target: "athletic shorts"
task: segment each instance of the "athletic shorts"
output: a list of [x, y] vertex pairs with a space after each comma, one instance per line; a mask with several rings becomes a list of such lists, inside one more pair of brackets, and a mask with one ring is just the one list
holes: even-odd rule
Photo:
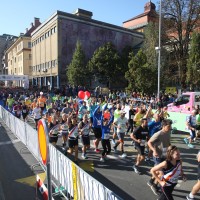
[[196, 136], [196, 130], [192, 131], [194, 130], [190, 130], [190, 134], [192, 141]]
[[44, 112], [45, 107], [40, 107], [42, 112], [43, 110]]
[[28, 113], [23, 113], [25, 114], [22, 113], [23, 120], [24, 119], [27, 117]]
[[100, 139], [102, 136], [102, 132], [101, 128], [93, 128], [93, 133], [94, 131], [95, 138]]
[[49, 143], [57, 143], [58, 139], [58, 137], [49, 137]]
[[165, 158], [154, 157], [153, 155], [154, 166], [158, 165], [159, 164], [165, 160]]
[[37, 119], [34, 119], [36, 124], [41, 118]]
[[70, 139], [69, 137], [68, 142], [69, 149], [70, 148], [75, 148], [73, 147], [78, 146], [78, 138], [74, 139]]
[[145, 155], [144, 150], [145, 150], [145, 146], [135, 145], [135, 149], [137, 150], [139, 155]]
[[93, 117], [90, 117], [90, 122], [93, 123]]
[[81, 140], [82, 144], [85, 145], [90, 145], [90, 138], [91, 137], [82, 135]]
[[122, 132], [119, 133], [117, 132], [118, 139], [123, 142], [124, 140], [125, 133], [120, 133]]

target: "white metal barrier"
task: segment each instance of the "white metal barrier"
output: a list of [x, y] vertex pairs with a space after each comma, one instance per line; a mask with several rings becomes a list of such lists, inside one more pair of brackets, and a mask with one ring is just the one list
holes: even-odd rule
[[[65, 190], [68, 195], [68, 199], [85, 200], [123, 200], [91, 176], [75, 164], [63, 154], [59, 151], [52, 145], [50, 143], [49, 148], [51, 168], [51, 173], [60, 186], [64, 187]], [[38, 138], [37, 131], [33, 129], [30, 125], [17, 118], [10, 113], [1, 106], [0, 107], [0, 117], [10, 129], [26, 146], [42, 166], [41, 158], [39, 150]]]

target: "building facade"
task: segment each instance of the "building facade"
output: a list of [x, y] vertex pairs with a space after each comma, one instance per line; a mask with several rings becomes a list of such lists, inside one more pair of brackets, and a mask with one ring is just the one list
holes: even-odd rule
[[124, 22], [123, 23], [123, 27], [126, 28], [138, 31], [139, 32], [144, 32], [144, 28], [148, 25], [149, 22], [154, 22], [158, 20], [158, 16], [156, 12], [156, 8], [155, 4], [150, 1], [146, 3], [144, 7], [144, 12]]
[[7, 56], [5, 54], [6, 49], [7, 49], [16, 41], [17, 37], [12, 35], [6, 34], [4, 34], [0, 36], [0, 74], [5, 74], [9, 73], [7, 71]]
[[87, 58], [90, 59], [96, 49], [101, 46], [108, 42], [112, 42], [120, 52], [123, 48], [128, 45], [133, 47], [143, 41], [143, 34], [121, 27], [102, 22], [92, 19], [92, 12], [86, 11], [81, 9], [77, 9], [75, 13], [71, 14], [59, 11], [55, 12], [52, 16], [38, 27], [32, 34], [32, 40], [31, 38], [32, 46], [32, 75], [34, 78], [33, 83], [39, 86], [45, 86], [50, 85], [50, 87], [57, 88], [67, 83], [66, 76], [66, 67], [70, 64], [75, 48], [76, 44], [78, 40], [80, 41]]
[[[31, 27], [28, 29], [26, 29], [26, 33], [25, 34], [21, 33], [17, 40], [9, 47], [6, 51], [8, 74], [11, 75], [28, 75], [32, 80], [32, 71], [31, 62], [32, 58], [31, 49], [31, 35], [30, 37], [31, 32], [37, 28], [41, 23], [39, 22], [39, 18], [35, 18], [35, 19], [34, 23], [31, 23]], [[18, 86], [22, 87], [23, 86], [23, 82], [21, 81], [15, 81], [14, 83], [13, 81], [13, 86]]]

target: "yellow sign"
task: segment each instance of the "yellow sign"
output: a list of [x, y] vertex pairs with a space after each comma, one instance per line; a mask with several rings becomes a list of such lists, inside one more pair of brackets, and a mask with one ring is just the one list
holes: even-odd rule
[[170, 94], [168, 93], [172, 94], [176, 94], [177, 92], [177, 91], [176, 87], [166, 87], [165, 93]]
[[46, 135], [47, 133], [48, 135], [47, 130], [46, 124], [44, 120], [40, 120], [38, 123], [38, 135], [39, 147], [42, 160], [43, 164], [46, 165], [47, 161], [47, 139]]
[[77, 170], [76, 166], [72, 161], [72, 173], [73, 187], [73, 198], [74, 200], [78, 200], [78, 195], [77, 180]]

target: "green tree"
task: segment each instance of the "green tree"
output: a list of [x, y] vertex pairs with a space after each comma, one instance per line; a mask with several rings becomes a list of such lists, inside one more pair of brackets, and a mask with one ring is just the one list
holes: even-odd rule
[[111, 82], [116, 81], [116, 76], [115, 76], [119, 68], [119, 56], [117, 51], [115, 47], [112, 43], [109, 42], [102, 46], [97, 49], [94, 53], [92, 57], [88, 63], [88, 67], [90, 70], [91, 74], [96, 76], [99, 80], [101, 82]]
[[188, 53], [189, 51], [190, 36], [194, 29], [196, 24], [197, 24], [198, 20], [200, 20], [200, 5], [199, 0], [164, 0], [166, 1], [162, 1], [162, 12], [165, 19], [166, 20], [162, 22], [166, 31], [167, 29], [168, 41], [168, 50], [172, 52], [174, 57], [174, 62], [176, 63], [175, 67], [177, 68], [178, 74], [180, 80], [179, 81], [184, 88], [185, 86], [186, 78]]
[[200, 83], [200, 33], [194, 32], [192, 35], [190, 50], [189, 54], [189, 58], [187, 64], [187, 82], [194, 86], [199, 85]]
[[77, 41], [76, 46], [71, 62], [67, 68], [67, 77], [70, 84], [77, 85], [87, 85], [88, 81], [88, 79], [87, 77], [89, 72], [86, 66], [86, 58], [80, 42], [81, 41]]
[[142, 49], [134, 56], [133, 52], [132, 54], [131, 52], [129, 66], [129, 70], [126, 72], [125, 77], [128, 81], [129, 85], [128, 86], [128, 90], [131, 90], [136, 89], [142, 92], [150, 94], [150, 93], [155, 92], [156, 89], [155, 80], [152, 78], [154, 74], [153, 70], [152, 70], [147, 61], [147, 57], [144, 53]]

